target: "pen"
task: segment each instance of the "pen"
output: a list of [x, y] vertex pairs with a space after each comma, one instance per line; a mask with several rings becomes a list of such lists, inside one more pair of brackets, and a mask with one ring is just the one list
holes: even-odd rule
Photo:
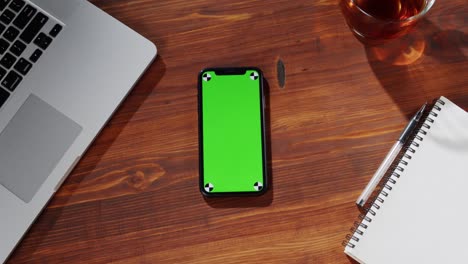
[[369, 182], [355, 203], [359, 206], [363, 206], [366, 202], [373, 191], [387, 171], [402, 148], [405, 143], [412, 134], [412, 132], [417, 125], [426, 107], [427, 101], [413, 117], [403, 131], [400, 136], [391, 149]]

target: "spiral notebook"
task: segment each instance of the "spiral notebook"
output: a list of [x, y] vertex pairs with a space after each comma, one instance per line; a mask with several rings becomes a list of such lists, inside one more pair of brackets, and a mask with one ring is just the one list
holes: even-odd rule
[[345, 253], [359, 262], [368, 264], [403, 263], [468, 263], [468, 251], [466, 245], [468, 238], [468, 114], [445, 97], [441, 97], [435, 104], [411, 143], [404, 155], [365, 215], [360, 218], [345, 244]]

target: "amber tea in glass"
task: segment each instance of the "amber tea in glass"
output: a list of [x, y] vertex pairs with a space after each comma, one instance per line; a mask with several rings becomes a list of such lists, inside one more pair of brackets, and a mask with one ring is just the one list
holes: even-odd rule
[[348, 25], [355, 35], [361, 40], [367, 43], [378, 43], [390, 39], [396, 38], [406, 34], [428, 11], [436, 0], [340, 0], [340, 5]]

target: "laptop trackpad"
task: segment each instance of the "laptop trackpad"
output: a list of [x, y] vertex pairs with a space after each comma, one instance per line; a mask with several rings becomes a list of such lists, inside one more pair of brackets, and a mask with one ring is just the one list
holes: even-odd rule
[[80, 133], [82, 129], [79, 125], [36, 96], [31, 94], [5, 128], [0, 135], [0, 184], [2, 185], [25, 202], [29, 203], [38, 190], [53, 170], [59, 161]]

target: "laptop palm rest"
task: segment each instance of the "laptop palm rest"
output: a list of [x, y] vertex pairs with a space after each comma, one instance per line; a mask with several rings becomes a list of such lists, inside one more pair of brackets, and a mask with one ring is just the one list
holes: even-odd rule
[[51, 173], [57, 164], [75, 140], [82, 130], [82, 127], [70, 119], [36, 96], [31, 94], [5, 128], [0, 135], [0, 184], [26, 203], [30, 202], [43, 183]]

